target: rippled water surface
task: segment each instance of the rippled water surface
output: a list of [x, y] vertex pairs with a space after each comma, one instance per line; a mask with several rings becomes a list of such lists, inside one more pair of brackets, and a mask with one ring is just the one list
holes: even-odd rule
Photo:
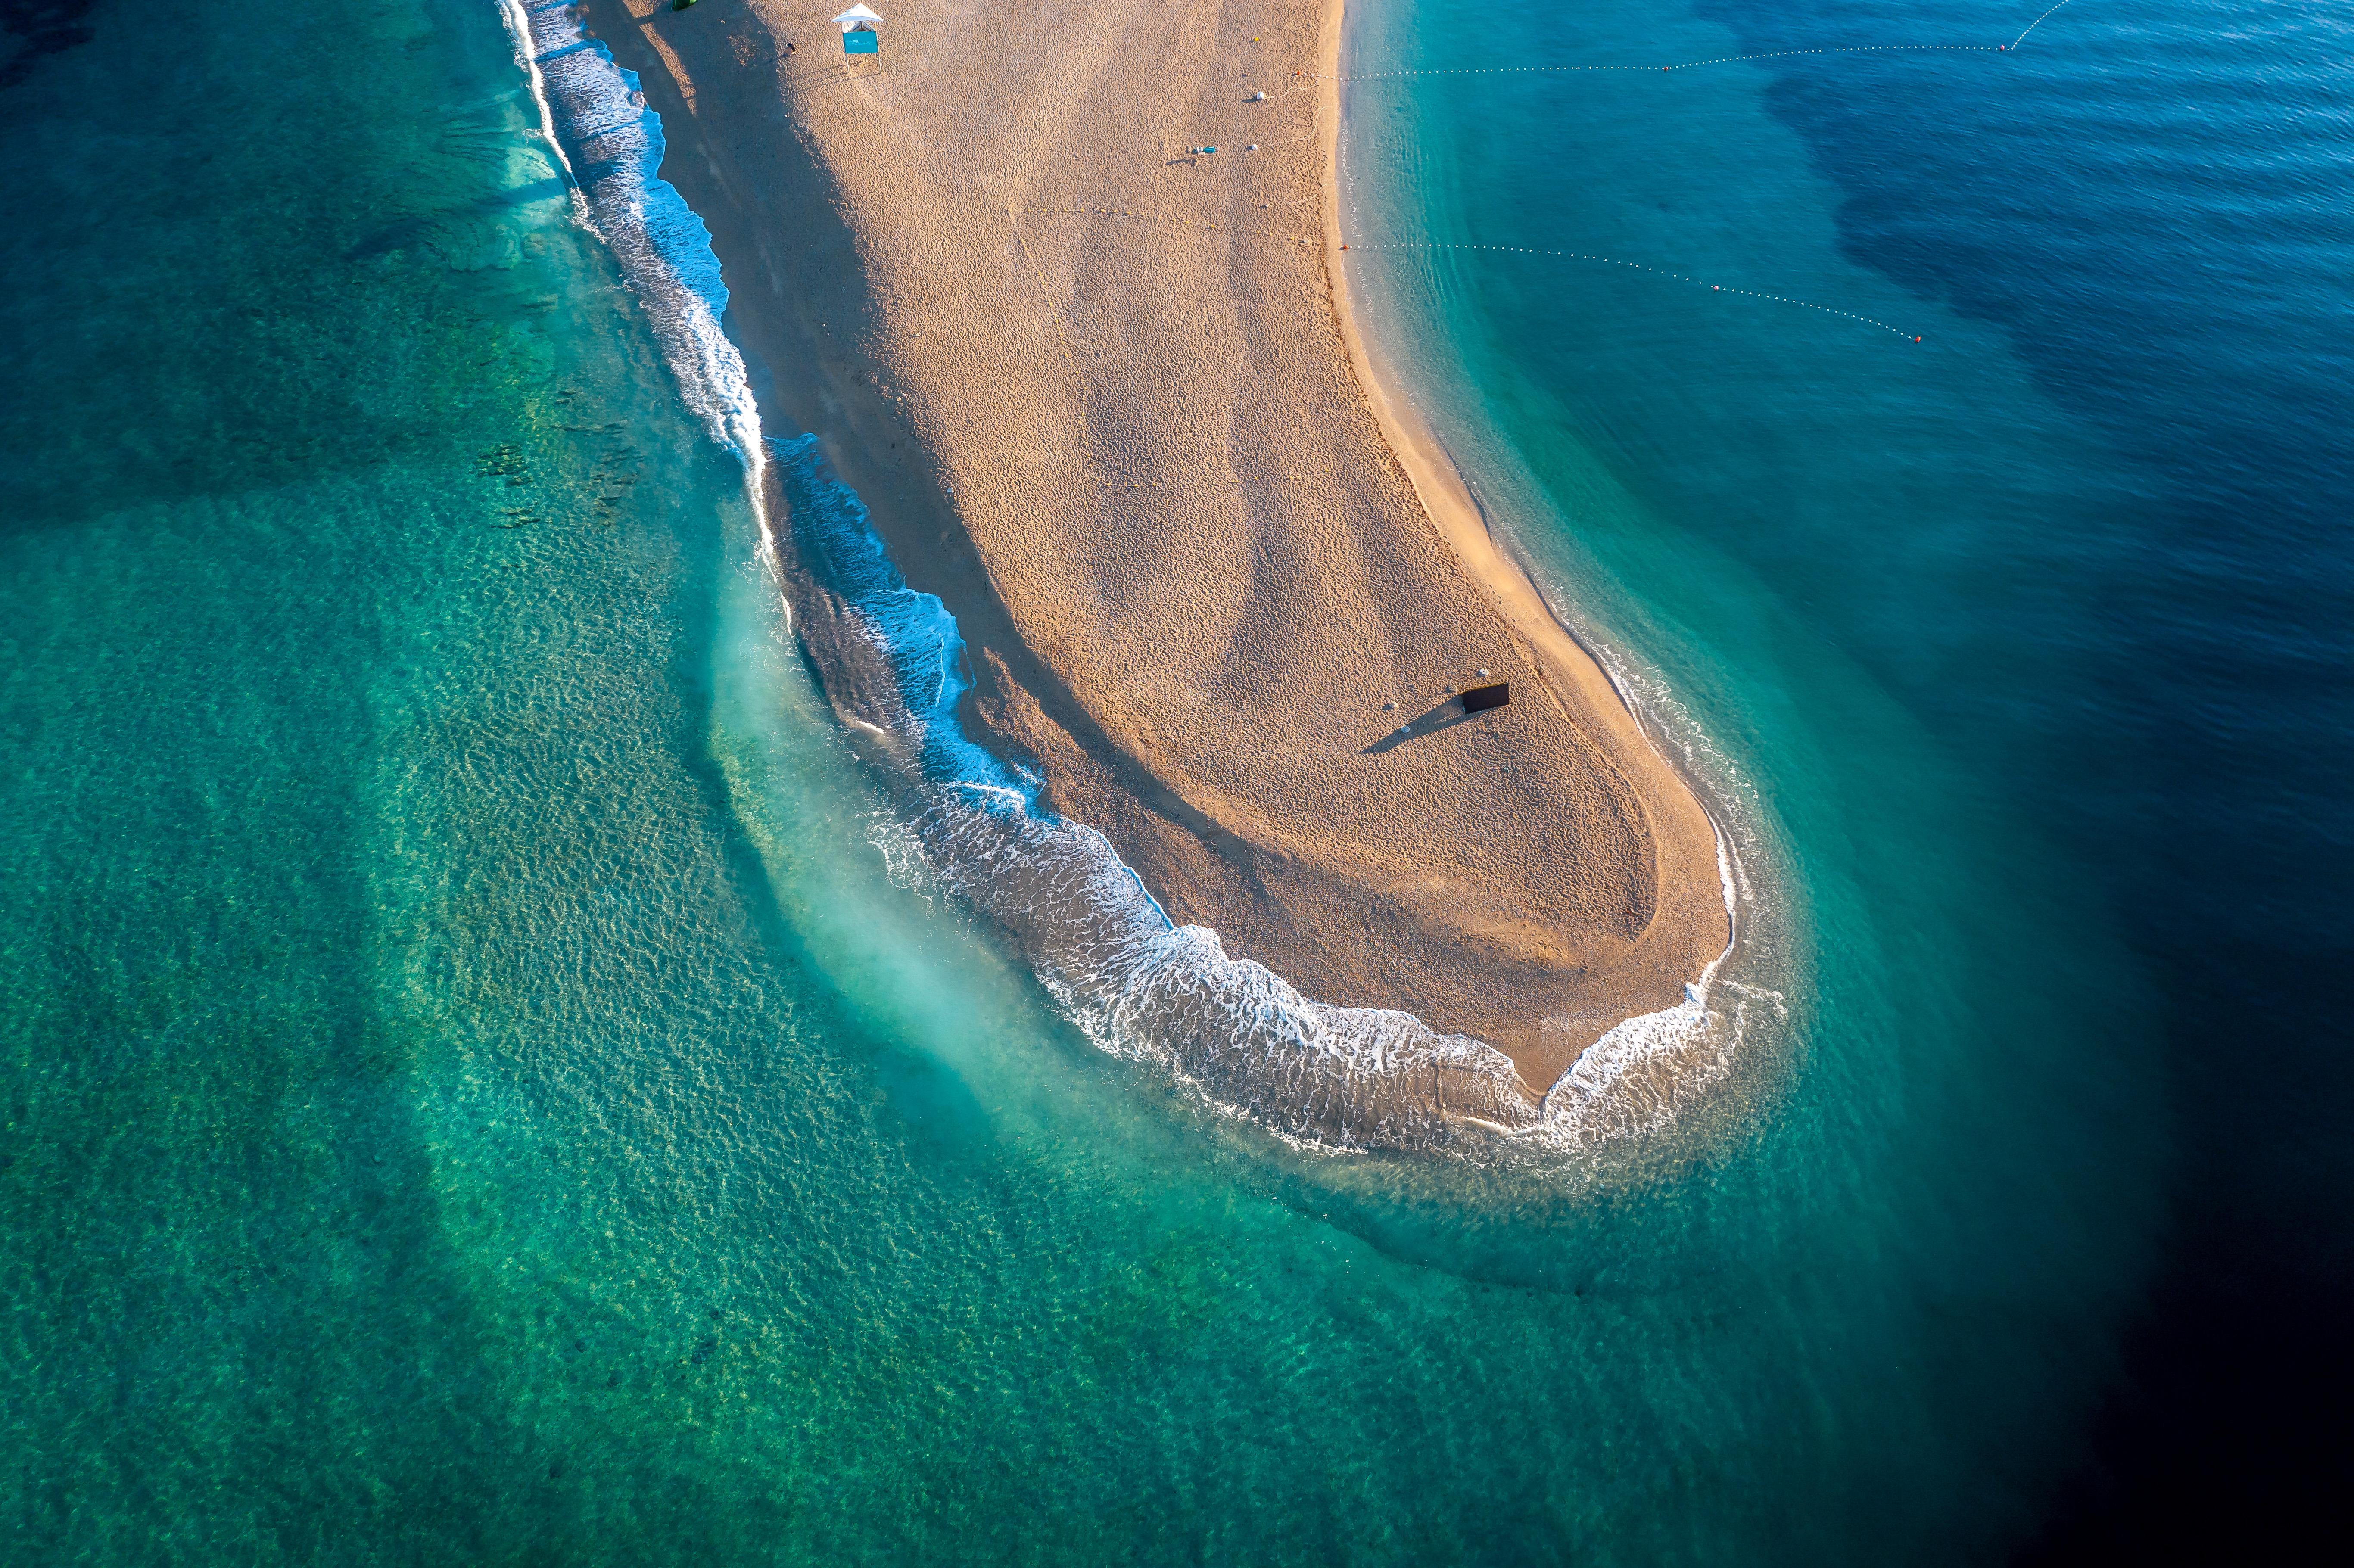
[[[2061, 18], [2145, 63], [2301, 125], [2310, 156], [2335, 156], [2327, 81], [2178, 48], [2170, 9], [2072, 4], [2011, 62], [1732, 65], [1707, 75], [1352, 86], [1350, 221], [1359, 240], [1594, 251], [1909, 325], [1925, 342], [1635, 271], [1369, 250], [1365, 303], [1490, 508], [1750, 836], [1776, 919], [1773, 1046], [1665, 1136], [1612, 1139], [1568, 1162], [1310, 1152], [1272, 1138], [1150, 1053], [1108, 1054], [1090, 1003], [926, 870], [926, 818], [822, 701], [789, 627], [738, 455], [771, 453], [783, 527], [828, 515], [811, 446], [705, 395], [729, 351], [682, 301], [719, 302], [690, 214], [642, 199], [654, 142], [559, 157], [493, 0], [137, 11], [99, 0], [0, 84], [20, 195], [0, 248], [13, 374], [3, 381], [0, 1021], [11, 1121], [0, 1190], [11, 1556], [27, 1561], [1914, 1561], [1998, 1556], [2039, 1530], [2148, 1342], [2134, 1311], [2182, 1254], [2181, 1192], [2249, 1093], [2188, 1115], [2178, 1089], [2226, 1002], [2297, 883], [2339, 848], [2291, 803], [2336, 798], [2286, 753], [2344, 694], [2323, 681], [2333, 449], [2311, 366], [2337, 349], [2331, 222], [2262, 132], [2186, 184], [2261, 220], [2207, 237], [2208, 306], [2120, 302], [2092, 277], [2101, 236], [2146, 221], [2146, 276], [2180, 277], [2186, 195], [2137, 208], [2115, 179], [1973, 187], [2007, 128], [2117, 100], [2119, 71], [2054, 62]], [[1928, 24], [1887, 6], [1789, 20], [1724, 8], [1506, 8], [1484, 48], [1528, 61], [1695, 59]], [[1359, 8], [1353, 69], [1425, 69], [1451, 46], [1407, 1]], [[2191, 166], [2162, 114], [2134, 122], [2150, 178]], [[1975, 251], [1918, 175], [2008, 225]], [[2234, 924], [2201, 924], [2223, 864], [2245, 892]], [[2299, 355], [2247, 348], [2296, 310]], [[688, 292], [644, 288], [637, 235]], [[2341, 927], [2299, 923], [2308, 974]]]
[[[2018, 1116], [1935, 1177], [1956, 1212], [1973, 1202], [1972, 1163], [2072, 1159], [2164, 1205], [2147, 1273], [2127, 1243], [2133, 1202], [2051, 1166], [2034, 1207], [2079, 1210], [2096, 1240], [2073, 1255], [2133, 1290], [2115, 1375], [2037, 1539], [2062, 1562], [2104, 1548], [2246, 1550], [2335, 1483], [2346, 1453], [2334, 1416], [2354, 1370], [2329, 1328], [2349, 1306], [2347, 1032], [2327, 985], [2349, 950], [2346, 815], [2354, 452], [2343, 416], [2354, 337], [2346, 16], [2328, 5], [2076, 0], [2057, 6], [1849, 0], [1795, 7], [1726, 0], [1503, 7], [1471, 48], [1433, 7], [1358, 6], [1351, 52], [1348, 234], [1375, 332], [1426, 389], [1434, 421], [1541, 580], [1735, 761], [1783, 842], [1817, 940], [1825, 1017], [1808, 1094], [1839, 1102], [1833, 1074], [1896, 1061], [1909, 1115], [1941, 1061], [1988, 1082]], [[2033, 1120], [2062, 1063], [2091, 1075], [2101, 1115], [2065, 1132]], [[2057, 1322], [2070, 1297], [2009, 1247], [1976, 1281], [2037, 1298]], [[2035, 1420], [2064, 1425], [2062, 1384], [2038, 1369], [2016, 1383]], [[1879, 997], [1890, 1014], [1843, 1041], [1840, 997]], [[1971, 1312], [1943, 1337], [1964, 1356], [1985, 1319]]]

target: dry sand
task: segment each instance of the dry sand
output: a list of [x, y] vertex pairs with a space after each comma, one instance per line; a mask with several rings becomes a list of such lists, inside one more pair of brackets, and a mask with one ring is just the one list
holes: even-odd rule
[[[963, 715], [975, 738], [1039, 766], [1047, 805], [1101, 829], [1176, 920], [1206, 925], [1320, 1001], [1395, 1008], [1497, 1044], [1540, 1093], [1611, 1022], [1673, 1004], [1728, 939], [1712, 827], [1697, 800], [1488, 534], [1451, 471], [1373, 375], [1348, 317], [1333, 189], [1338, 0], [1220, 5], [1178, 0], [885, 0], [880, 58], [846, 60], [830, 16], [847, 0], [708, 0], [681, 14], [654, 0], [590, 0], [589, 18], [665, 119], [668, 176], [710, 225], [733, 294], [731, 329], [776, 380], [763, 392], [772, 429], [815, 429], [914, 586], [940, 594], [970, 644], [978, 683]], [[1512, 685], [1509, 708], [1466, 718], [1447, 699], [1486, 670]]]

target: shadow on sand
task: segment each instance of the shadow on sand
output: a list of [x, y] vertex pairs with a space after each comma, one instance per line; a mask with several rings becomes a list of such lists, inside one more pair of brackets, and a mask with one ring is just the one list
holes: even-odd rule
[[1361, 755], [1381, 754], [1408, 742], [1457, 725], [1478, 715], [1464, 711], [1460, 696], [1450, 696], [1427, 712], [1362, 749]]

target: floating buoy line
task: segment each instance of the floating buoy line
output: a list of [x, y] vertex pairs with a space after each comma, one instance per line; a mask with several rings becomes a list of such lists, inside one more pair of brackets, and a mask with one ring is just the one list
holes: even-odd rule
[[[1296, 79], [1348, 82], [1436, 76], [1587, 72], [1670, 72], [1738, 62], [1860, 54], [2015, 53], [2032, 32], [2070, 0], [2055, 0], [2007, 44], [1940, 44], [1920, 43], [1839, 46], [1755, 52], [1696, 59], [1667, 65], [1606, 64], [1440, 68], [1342, 75], [1295, 72]], [[1917, 344], [1923, 337], [1866, 314], [1800, 298], [1712, 282], [1663, 268], [1606, 256], [1542, 248], [1441, 242], [1341, 244], [1340, 250], [1437, 251], [1478, 251], [1571, 260], [1627, 269], [1704, 290], [1806, 309], [1851, 321]]]
[[2067, 0], [2056, 0], [2055, 4], [2052, 5], [2035, 18], [2007, 48], [2010, 50], [2015, 50], [2029, 34], [2032, 32], [2041, 22], [2070, 2]]
[[1838, 46], [1754, 52], [1658, 65], [1639, 64], [1578, 64], [1486, 67], [1434, 68], [1345, 75], [1297, 72], [1299, 77], [1340, 82], [1353, 82], [1403, 78], [1477, 74], [1532, 74], [1584, 72], [1670, 72], [1732, 63], [1815, 56], [1918, 53], [2007, 53], [2015, 52], [2041, 22], [2070, 1], [2057, 0], [2008, 44], [1935, 44], [1925, 43]]
[[1436, 68], [1319, 77], [1323, 79], [1344, 83], [1402, 78], [1479, 74], [1535, 74], [1587, 72], [1659, 73], [1745, 61], [1845, 54], [1918, 52], [1961, 53], [2007, 52], [2009, 46], [1914, 44], [1831, 47], [1760, 52], [1684, 61], [1670, 65], [1607, 64], [1571, 64], [1495, 67]]
[[[2055, 0], [2007, 44], [1901, 44], [1840, 46], [1757, 52], [1691, 60], [1665, 66], [1618, 64], [1441, 68], [1344, 75], [1294, 71], [1295, 80], [1359, 81], [1435, 76], [1586, 72], [1664, 72], [1747, 61], [1840, 55], [1919, 53], [2010, 53], [2069, 0]], [[1705, 291], [1797, 307], [1850, 321], [1918, 344], [1923, 336], [1863, 313], [1793, 296], [1714, 282], [1647, 263], [1565, 249], [1457, 242], [1354, 242], [1339, 245], [1340, 251], [1470, 251], [1551, 258], [1626, 269]], [[1123, 217], [1172, 227], [1256, 235], [1299, 246], [1320, 244], [1319, 238], [1237, 225], [1220, 225], [1180, 215], [1105, 207], [1010, 209], [1009, 216]], [[1215, 153], [1214, 147], [1188, 148], [1192, 156]]]
[[1913, 343], [1923, 342], [1922, 337], [1883, 321], [1844, 309], [1791, 296], [1716, 283], [1665, 269], [1600, 255], [1546, 249], [1511, 246], [1437, 242], [1369, 243], [1354, 242], [1341, 249], [1352, 250], [1483, 251], [1578, 260], [1628, 269], [1713, 291], [1796, 306], [1847, 319], [1891, 334]]
[[[1850, 320], [1918, 344], [1923, 337], [1869, 315], [1792, 296], [1712, 282], [1659, 267], [1600, 255], [1551, 249], [1486, 244], [1432, 242], [1375, 243], [1349, 242], [1336, 248], [1342, 251], [1475, 251], [1578, 260], [1623, 268], [1717, 292], [1796, 306]], [[1219, 224], [1181, 215], [1130, 209], [1091, 207], [1065, 208], [1008, 208], [1009, 216], [1044, 217], [1119, 217], [1173, 228], [1257, 236], [1306, 248], [1322, 243], [1319, 238], [1241, 224]]]

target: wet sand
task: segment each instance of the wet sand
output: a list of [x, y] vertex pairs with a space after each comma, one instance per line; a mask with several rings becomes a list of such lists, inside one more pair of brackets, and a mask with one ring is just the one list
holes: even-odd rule
[[[1696, 799], [1509, 559], [1395, 389], [1378, 380], [1349, 317], [1333, 182], [1340, 5], [1322, 0], [1226, 6], [1141, 0], [885, 5], [880, 56], [845, 58], [830, 1], [712, 0], [678, 14], [652, 0], [590, 0], [588, 18], [664, 118], [669, 177], [709, 225], [733, 294], [729, 327], [758, 364], [771, 429], [815, 429], [914, 587], [940, 594], [969, 641], [977, 683], [962, 715], [974, 737], [1041, 770], [1045, 804], [1102, 830], [1176, 921], [1200, 923], [1323, 1001], [1397, 1008], [1498, 1045], [1540, 1094], [1612, 1022], [1673, 1004], [1727, 940], [1712, 829]], [[1508, 680], [1510, 706], [1464, 716], [1452, 693]]]

